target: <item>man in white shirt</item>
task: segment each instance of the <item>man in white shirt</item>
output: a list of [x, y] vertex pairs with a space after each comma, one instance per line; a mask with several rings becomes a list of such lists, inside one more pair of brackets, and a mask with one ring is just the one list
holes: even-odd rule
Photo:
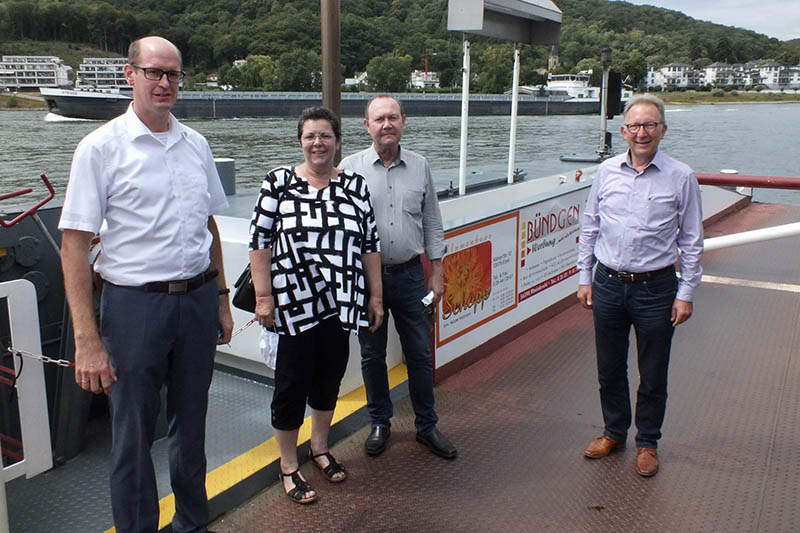
[[[183, 75], [180, 51], [168, 40], [151, 35], [131, 43], [124, 75], [133, 89], [133, 101], [127, 112], [87, 135], [76, 148], [60, 223], [65, 287], [74, 325], [76, 383], [85, 390], [110, 395], [112, 403], [111, 498], [116, 531], [157, 531], [159, 508], [154, 468], [150, 454], [160, 403], [160, 388], [166, 387], [170, 474], [176, 510], [172, 523], [173, 532], [206, 531], [208, 512], [205, 485], [205, 420], [216, 345], [229, 342], [233, 326], [223, 269], [220, 239], [213, 216], [228, 206], [207, 141], [195, 131], [179, 123], [171, 113]], [[103, 248], [95, 269], [103, 280], [99, 329], [93, 311], [91, 274], [87, 260], [91, 239], [99, 232]]]

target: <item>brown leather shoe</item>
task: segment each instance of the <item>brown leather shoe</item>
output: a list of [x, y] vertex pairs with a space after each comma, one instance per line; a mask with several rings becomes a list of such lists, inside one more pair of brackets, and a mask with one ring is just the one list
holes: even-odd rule
[[591, 442], [585, 450], [584, 452], [584, 456], [590, 458], [601, 458], [607, 456], [615, 449], [624, 445], [624, 443], [610, 438], [604, 435], [602, 435]]
[[652, 477], [658, 472], [659, 466], [659, 462], [656, 449], [644, 447], [637, 448], [636, 472], [643, 477]]

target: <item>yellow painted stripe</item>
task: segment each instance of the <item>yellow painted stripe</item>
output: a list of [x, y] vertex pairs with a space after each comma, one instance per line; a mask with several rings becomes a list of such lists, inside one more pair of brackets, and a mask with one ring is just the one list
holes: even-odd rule
[[[275, 437], [271, 438], [208, 473], [206, 479], [206, 487], [209, 500], [213, 498], [269, 465], [280, 458], [278, 446]], [[364, 385], [338, 399], [332, 424], [339, 422], [355, 412], [366, 404], [366, 397]], [[169, 494], [159, 501], [160, 512], [159, 529], [167, 526], [171, 521], [175, 511], [174, 494]], [[390, 370], [388, 374], [390, 390], [407, 380], [407, 368], [401, 363]], [[310, 417], [306, 417], [299, 432], [298, 445], [303, 444], [310, 439], [311, 429]], [[115, 533], [115, 528], [110, 528], [105, 533]]]

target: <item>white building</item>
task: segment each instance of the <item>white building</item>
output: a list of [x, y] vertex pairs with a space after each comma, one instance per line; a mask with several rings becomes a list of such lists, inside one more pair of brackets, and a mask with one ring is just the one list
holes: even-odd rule
[[70, 87], [72, 84], [69, 78], [71, 67], [64, 65], [60, 58], [53, 56], [7, 56], [3, 55], [0, 64], [0, 90], [36, 90], [42, 87], [58, 88], [63, 87]]
[[683, 87], [697, 87], [705, 85], [718, 87], [723, 86], [733, 86], [742, 88], [760, 85], [772, 90], [795, 89], [800, 89], [800, 65], [793, 67], [786, 67], [774, 61], [751, 61], [743, 64], [713, 63], [702, 69], [695, 69], [690, 65], [674, 63], [658, 68], [649, 66], [646, 79], [647, 89], [660, 87], [668, 90]]
[[350, 78], [345, 78], [344, 82], [346, 87], [357, 87], [362, 88], [366, 85], [367, 81], [367, 72], [356, 72], [354, 77]]
[[414, 88], [424, 89], [439, 88], [440, 85], [439, 80], [439, 72], [433, 72], [414, 70], [411, 75], [411, 86]]
[[758, 68], [760, 79], [760, 83], [770, 89], [781, 89], [781, 72], [785, 67], [774, 61], [770, 61], [760, 65]]
[[671, 89], [688, 87], [690, 84], [690, 74], [693, 69], [692, 65], [681, 63], [670, 63], [660, 69], [665, 79], [665, 86]]
[[127, 58], [91, 58], [85, 57], [80, 65], [76, 75], [76, 80], [75, 84], [76, 88], [111, 88], [128, 87], [123, 68], [127, 62]]
[[709, 85], [733, 85], [735, 77], [734, 74], [734, 66], [726, 63], [716, 62], [705, 67], [705, 83]]

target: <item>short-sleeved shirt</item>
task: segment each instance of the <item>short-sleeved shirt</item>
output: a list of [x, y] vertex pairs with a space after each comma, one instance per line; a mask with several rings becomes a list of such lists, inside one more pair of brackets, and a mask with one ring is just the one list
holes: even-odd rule
[[188, 279], [209, 268], [212, 236], [208, 228], [209, 217], [225, 209], [228, 205], [208, 143], [204, 137], [172, 118], [169, 132], [155, 134], [137, 117], [131, 104], [126, 112], [86, 136], [79, 144], [74, 155], [59, 228], [100, 233], [102, 252], [94, 268], [105, 280], [118, 285], [138, 286], [149, 282]]
[[366, 178], [375, 210], [381, 243], [382, 264], [402, 264], [425, 252], [429, 260], [441, 259], [445, 252], [443, 225], [437, 196], [427, 160], [420, 154], [401, 148], [395, 161], [386, 167], [373, 146], [343, 159], [339, 166], [362, 175]]
[[250, 225], [250, 250], [272, 248], [271, 265], [272, 292], [276, 303], [275, 324], [280, 333], [292, 335], [309, 329], [327, 318], [338, 316], [343, 328], [357, 333], [359, 328], [369, 326], [366, 314], [366, 289], [362, 254], [381, 252], [374, 213], [365, 179], [358, 174], [342, 172], [323, 189], [317, 190], [303, 178], [296, 175], [293, 167], [280, 167], [270, 171], [263, 182]]

